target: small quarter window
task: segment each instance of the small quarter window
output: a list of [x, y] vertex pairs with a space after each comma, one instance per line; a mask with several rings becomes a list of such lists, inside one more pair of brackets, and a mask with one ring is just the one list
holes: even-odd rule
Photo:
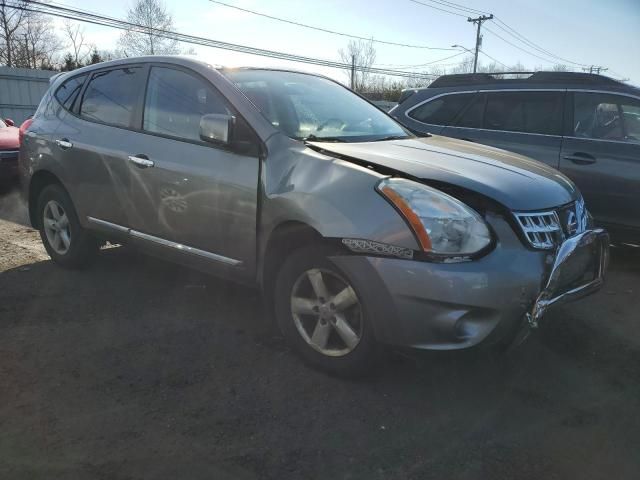
[[451, 94], [440, 97], [426, 103], [410, 111], [408, 116], [420, 122], [437, 125], [451, 125], [451, 123], [456, 117], [469, 103], [474, 95], [473, 93], [466, 93], [462, 94]]
[[56, 99], [62, 104], [65, 109], [71, 110], [75, 101], [79, 94], [87, 75], [81, 75], [69, 79], [62, 83], [62, 85], [56, 90], [55, 95]]

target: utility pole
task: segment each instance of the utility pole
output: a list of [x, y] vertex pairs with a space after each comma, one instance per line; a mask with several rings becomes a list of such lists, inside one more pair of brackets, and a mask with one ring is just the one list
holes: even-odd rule
[[468, 18], [468, 22], [470, 22], [477, 25], [477, 30], [475, 51], [473, 73], [476, 73], [477, 69], [478, 55], [481, 42], [481, 37], [480, 33], [481, 29], [481, 26], [484, 21], [491, 20], [495, 17], [491, 13], [488, 17], [483, 15], [476, 18]]
[[355, 91], [355, 77], [356, 73], [355, 64], [355, 55], [352, 55], [351, 74], [351, 89]]

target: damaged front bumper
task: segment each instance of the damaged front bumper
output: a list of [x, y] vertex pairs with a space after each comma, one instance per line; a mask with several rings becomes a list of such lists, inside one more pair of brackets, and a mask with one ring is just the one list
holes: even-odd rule
[[[609, 236], [603, 229], [593, 229], [584, 232], [566, 240], [559, 246], [546, 282], [543, 288], [537, 297], [530, 312], [526, 313], [529, 327], [536, 328], [540, 320], [548, 309], [552, 306], [581, 298], [595, 292], [603, 285], [605, 272], [608, 264], [609, 256]], [[568, 278], [567, 272], [576, 272]]]

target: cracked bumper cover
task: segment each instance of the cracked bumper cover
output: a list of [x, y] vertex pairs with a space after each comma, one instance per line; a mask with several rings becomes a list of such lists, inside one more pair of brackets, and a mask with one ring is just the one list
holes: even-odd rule
[[[549, 307], [593, 293], [601, 286], [608, 259], [608, 235], [603, 230], [589, 230], [566, 241], [554, 252], [526, 250], [505, 220], [494, 218], [491, 223], [501, 239], [494, 251], [479, 260], [460, 263], [432, 263], [385, 257], [341, 256], [331, 259], [352, 279], [373, 326], [377, 339], [382, 343], [423, 349], [446, 350], [466, 348], [483, 343], [489, 344], [500, 341], [517, 331], [528, 318], [531, 326], [538, 321]], [[576, 282], [595, 266], [592, 278], [576, 286]], [[570, 288], [563, 289], [567, 271], [572, 269]]]

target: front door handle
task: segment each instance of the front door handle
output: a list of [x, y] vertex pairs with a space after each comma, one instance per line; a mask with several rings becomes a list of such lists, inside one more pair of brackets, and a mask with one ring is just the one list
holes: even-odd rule
[[136, 166], [140, 168], [147, 168], [152, 167], [154, 166], [154, 162], [146, 157], [146, 155], [130, 155], [129, 157], [128, 155], [128, 160]]
[[63, 139], [59, 139], [55, 140], [56, 145], [62, 149], [65, 150], [69, 149], [73, 147], [73, 144], [66, 138], [61, 138]]
[[587, 153], [577, 152], [571, 155], [564, 155], [562, 159], [568, 160], [574, 163], [581, 165], [586, 165], [596, 163], [596, 159], [594, 156]]

